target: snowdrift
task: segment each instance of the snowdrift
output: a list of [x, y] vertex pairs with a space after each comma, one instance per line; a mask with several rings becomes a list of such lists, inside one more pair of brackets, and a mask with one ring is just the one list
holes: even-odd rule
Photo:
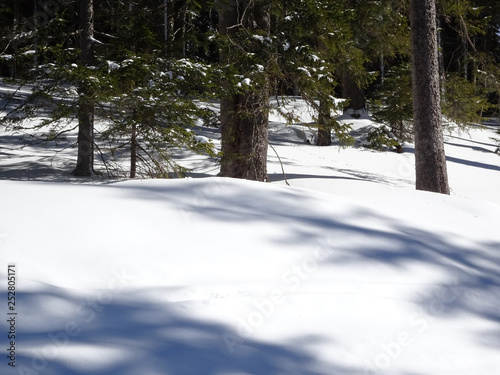
[[[18, 275], [18, 332], [15, 370], [2, 363], [2, 374], [378, 374], [495, 374], [500, 368], [498, 330], [500, 319], [500, 242], [497, 229], [500, 213], [496, 204], [398, 189], [387, 199], [354, 200], [348, 197], [253, 182], [216, 178], [196, 179], [133, 181], [95, 185], [0, 181], [2, 280], [6, 280], [6, 264], [16, 264]], [[2, 331], [7, 332], [6, 319], [2, 319]]]

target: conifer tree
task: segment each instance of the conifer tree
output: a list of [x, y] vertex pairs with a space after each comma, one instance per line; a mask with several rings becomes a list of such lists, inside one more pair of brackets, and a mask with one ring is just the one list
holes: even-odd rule
[[446, 194], [450, 193], [448, 183], [441, 114], [437, 35], [436, 13], [435, 0], [410, 0], [411, 37], [412, 51], [413, 103], [413, 109], [415, 141], [416, 177], [416, 189]]
[[[350, 42], [363, 53], [364, 63], [361, 67], [347, 63], [343, 69], [342, 80], [342, 97], [349, 100], [349, 108], [358, 111], [366, 108], [366, 90], [375, 78], [378, 78], [380, 84], [383, 85], [386, 69], [391, 67], [392, 61], [409, 55], [410, 46], [408, 29], [407, 6], [405, 0], [349, 0], [344, 2], [344, 11], [351, 14], [352, 21], [349, 26], [352, 28]], [[378, 76], [374, 74], [367, 76], [366, 71], [378, 72]]]
[[369, 77], [363, 66], [365, 60], [362, 52], [351, 42], [353, 28], [351, 27], [353, 12], [344, 12], [344, 1], [308, 0], [287, 0], [279, 10], [280, 17], [276, 27], [275, 38], [276, 38], [279, 72], [278, 79], [282, 89], [300, 94], [315, 111], [315, 118], [318, 129], [317, 145], [324, 146], [331, 144], [332, 131], [341, 143], [348, 143], [352, 140], [349, 135], [349, 126], [340, 124], [332, 114], [340, 108], [334, 97], [339, 87], [345, 66], [359, 74], [360, 79], [365, 80]]
[[[152, 0], [122, 2], [115, 2], [111, 8], [107, 3], [78, 0], [82, 7], [79, 13], [81, 21], [74, 17], [74, 2], [63, 3], [50, 15], [46, 13], [47, 23], [39, 23], [30, 33], [19, 33], [19, 55], [23, 56], [25, 50], [36, 52], [38, 65], [33, 70], [33, 58], [29, 68], [17, 72], [36, 83], [28, 101], [15, 108], [23, 116], [33, 117], [43, 113], [43, 121], [31, 127], [42, 140], [53, 142], [77, 128], [71, 125], [72, 118], [78, 120], [78, 150], [77, 165], [72, 174], [86, 177], [93, 173], [93, 148], [110, 177], [136, 176], [145, 177], [167, 177], [172, 174], [183, 175], [186, 171], [173, 158], [177, 149], [186, 149], [215, 156], [213, 144], [205, 139], [198, 140], [190, 129], [204, 111], [196, 105], [195, 99], [203, 93], [200, 87], [210, 92], [209, 67], [204, 64], [173, 56], [166, 58], [163, 46], [162, 9], [152, 5]], [[94, 130], [93, 119], [99, 119], [99, 126]], [[123, 160], [128, 157], [130, 168], [125, 167]], [[94, 26], [92, 9], [95, 13]]]
[[[94, 154], [94, 94], [92, 88], [92, 83], [85, 79], [79, 84], [78, 91], [78, 153], [76, 167], [72, 173], [76, 176], [90, 176], [93, 174]], [[80, 64], [85, 68], [92, 66], [94, 62], [94, 15], [93, 0], [80, 0], [80, 25], [79, 29], [80, 39]]]
[[219, 0], [217, 4], [219, 19], [219, 32], [223, 37], [223, 44], [220, 56], [220, 63], [226, 73], [221, 100], [220, 108], [221, 114], [221, 150], [222, 154], [220, 176], [262, 181], [267, 181], [268, 116], [269, 106], [269, 83], [268, 76], [269, 62], [270, 24], [269, 3], [264, 0], [251, 1], [227, 0]]

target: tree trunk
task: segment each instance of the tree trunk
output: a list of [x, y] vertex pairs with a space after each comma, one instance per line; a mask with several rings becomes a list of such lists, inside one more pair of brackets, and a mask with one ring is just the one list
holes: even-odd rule
[[318, 146], [327, 146], [331, 145], [331, 129], [330, 125], [331, 117], [330, 107], [327, 101], [328, 100], [320, 99], [318, 118], [318, 133], [317, 142], [316, 142]]
[[[268, 181], [267, 170], [268, 124], [268, 113], [269, 91], [267, 84], [243, 94], [229, 94], [221, 99], [221, 151], [222, 151], [220, 176], [261, 181]], [[270, 28], [270, 22], [265, 3], [260, 1], [251, 4], [241, 0], [220, 0], [217, 5], [219, 16], [219, 33], [227, 35], [234, 35], [239, 27], [257, 28], [265, 31], [269, 36]], [[223, 64], [234, 65], [230, 49], [223, 49], [220, 54], [220, 59]], [[241, 75], [245, 76], [249, 67], [238, 66]], [[232, 88], [228, 87], [226, 91], [230, 92]]]
[[381, 50], [380, 55], [379, 69], [380, 71], [380, 85], [383, 89], [385, 77], [385, 69], [384, 54], [383, 50]]
[[444, 88], [445, 76], [445, 68], [444, 55], [443, 51], [444, 51], [443, 39], [442, 26], [443, 22], [441, 18], [441, 16], [436, 15], [437, 29], [438, 56], [439, 72], [440, 81], [442, 84], [441, 90], [445, 89]]
[[444, 147], [440, 100], [440, 90], [438, 57], [435, 0], [410, 0], [410, 9], [412, 58], [413, 100], [413, 109], [415, 140], [416, 179], [416, 189], [446, 194], [450, 193], [448, 184], [446, 162]]
[[137, 162], [137, 125], [134, 121], [131, 126], [131, 140], [130, 161], [131, 163], [130, 168], [130, 178], [135, 178], [136, 176]]
[[164, 42], [167, 43], [168, 41], [169, 34], [168, 29], [168, 0], [164, 0], [163, 7], [163, 23], [164, 31], [163, 29], [164, 35]]
[[[79, 122], [78, 141], [78, 154], [76, 167], [73, 173], [76, 176], [91, 176], [93, 172], [93, 137], [94, 107], [94, 102], [93, 93], [90, 87], [83, 82], [78, 89], [79, 96], [78, 103], [78, 118]], [[92, 66], [94, 54], [93, 49], [94, 23], [93, 0], [80, 0], [80, 30], [81, 46], [80, 61], [83, 66]]]
[[343, 74], [342, 81], [342, 97], [345, 99], [349, 99], [349, 104], [348, 108], [355, 110], [359, 110], [364, 109], [366, 105], [365, 100], [365, 94], [364, 89], [360, 87], [349, 72], [346, 69]]

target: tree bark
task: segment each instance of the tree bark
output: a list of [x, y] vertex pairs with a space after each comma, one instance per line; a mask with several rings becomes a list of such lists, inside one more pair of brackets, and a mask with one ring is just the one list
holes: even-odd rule
[[136, 176], [137, 164], [137, 125], [134, 121], [131, 126], [131, 139], [130, 160], [130, 178], [135, 178]]
[[[94, 111], [94, 101], [92, 89], [84, 81], [78, 89], [79, 96], [78, 103], [78, 119], [79, 123], [78, 140], [78, 154], [76, 167], [72, 173], [76, 176], [91, 176], [93, 173], [93, 139]], [[93, 46], [94, 28], [94, 23], [93, 0], [80, 0], [80, 34], [81, 42], [80, 63], [84, 66], [88, 66], [92, 65], [94, 56]]]
[[330, 106], [328, 101], [324, 99], [320, 99], [318, 115], [318, 135], [316, 144], [319, 146], [327, 146], [331, 145], [331, 126], [330, 128], [331, 115]]
[[[222, 151], [220, 176], [261, 181], [268, 181], [267, 168], [269, 87], [265, 84], [244, 94], [229, 94], [221, 99], [221, 151]], [[263, 30], [269, 35], [270, 29], [270, 21], [266, 3], [262, 1], [250, 3], [244, 0], [219, 0], [217, 5], [219, 16], [219, 32], [224, 35], [235, 35], [238, 28], [244, 27]], [[232, 52], [227, 48], [221, 51], [220, 56], [221, 64], [235, 65], [232, 59]], [[246, 75], [248, 67], [241, 65], [237, 67], [242, 75]], [[232, 88], [228, 87], [226, 91], [231, 92]]]
[[435, 0], [410, 0], [411, 41], [412, 49], [413, 108], [415, 143], [416, 177], [416, 189], [446, 194], [450, 193], [448, 182], [444, 146], [440, 100], [440, 90], [436, 19], [436, 11]]

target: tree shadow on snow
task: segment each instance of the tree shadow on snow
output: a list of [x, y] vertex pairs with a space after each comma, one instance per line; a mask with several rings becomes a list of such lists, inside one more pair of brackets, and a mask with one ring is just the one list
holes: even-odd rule
[[[110, 184], [105, 187], [134, 200], [152, 201], [158, 209], [176, 209], [192, 216], [203, 218], [200, 223], [217, 223], [222, 228], [229, 223], [243, 223], [252, 236], [265, 236], [269, 242], [284, 245], [280, 248], [303, 254], [304, 260], [311, 256], [311, 250], [319, 244], [327, 248], [327, 255], [318, 264], [318, 269], [355, 264], [381, 265], [402, 271], [416, 265], [437, 269], [450, 280], [441, 285], [422, 285], [413, 302], [429, 315], [450, 318], [466, 315], [493, 323], [490, 330], [481, 325], [473, 328], [474, 337], [481, 346], [500, 348], [498, 337], [500, 320], [500, 240], [466, 245], [444, 233], [416, 228], [378, 212], [359, 206], [351, 205], [349, 210], [342, 209], [342, 198], [333, 198], [320, 206], [317, 199], [296, 190], [256, 183], [214, 178], [168, 182], [156, 181], [146, 184]], [[39, 374], [62, 375], [93, 374], [123, 375], [127, 374], [224, 375], [228, 374], [283, 375], [340, 375], [363, 374], [363, 368], [346, 368], [340, 365], [324, 364], [302, 345], [260, 341], [253, 338], [242, 337], [230, 326], [188, 315], [181, 302], [160, 302], [146, 299], [140, 290], [127, 291], [127, 295], [118, 294], [94, 308], [87, 298], [73, 295], [61, 289], [51, 287], [41, 292], [20, 292], [19, 302], [25, 324], [19, 335], [19, 364], [29, 368], [40, 367]], [[253, 222], [261, 224], [281, 222], [287, 233], [253, 233]], [[148, 219], [144, 218], [137, 223], [138, 234], [141, 225], [148, 226]], [[192, 220], [190, 230], [197, 233], [196, 220]], [[58, 312], [57, 306], [66, 306], [67, 313]], [[297, 338], [298, 342], [306, 342], [307, 336]], [[232, 349], [228, 342], [238, 342]], [[169, 289], [165, 288], [164, 294], [168, 297]]]
[[[103, 374], [112, 375], [139, 374], [206, 375], [226, 374], [307, 375], [346, 374], [359, 373], [353, 369], [331, 366], [331, 372], [318, 372], [314, 355], [300, 349], [299, 345], [274, 344], [240, 337], [233, 329], [216, 322], [204, 321], [187, 315], [182, 308], [182, 303], [160, 303], [143, 298], [143, 291], [115, 294], [108, 298], [100, 296], [77, 297], [60, 288], [48, 286], [43, 292], [23, 292], [19, 294], [18, 311], [24, 323], [16, 340], [18, 350], [16, 372], [7, 370], [6, 375], [13, 373], [63, 375]], [[65, 313], [57, 312], [57, 304], [64, 306]], [[169, 292], [167, 288], [163, 292], [167, 297]]]
[[500, 166], [479, 162], [472, 161], [464, 159], [462, 159], [454, 157], [446, 156], [446, 161], [461, 164], [468, 166], [486, 169], [496, 171], [500, 171]]
[[176, 203], [186, 211], [222, 224], [238, 222], [249, 224], [253, 222], [282, 222], [286, 224], [287, 234], [277, 234], [269, 239], [293, 251], [303, 251], [305, 259], [311, 254], [311, 248], [318, 245], [328, 247], [328, 257], [320, 262], [319, 267], [333, 265], [337, 267], [352, 264], [368, 264], [388, 266], [397, 270], [403, 270], [415, 266], [422, 266], [432, 270], [436, 269], [447, 278], [441, 285], [422, 285], [413, 302], [429, 315], [447, 318], [465, 314], [494, 323], [496, 330], [475, 332], [476, 339], [486, 346], [500, 347], [497, 334], [500, 326], [500, 241], [480, 242], [470, 245], [470, 239], [465, 232], [462, 241], [457, 235], [416, 228], [397, 219], [361, 206], [348, 212], [339, 210], [334, 203], [327, 203], [318, 211], [318, 200], [291, 189], [282, 189], [277, 193], [272, 194], [259, 183], [255, 183], [255, 189], [250, 197], [245, 196], [225, 179], [214, 179], [211, 184], [193, 181], [191, 186], [183, 184], [157, 187], [152, 190], [134, 187], [127, 191], [131, 196], [162, 201], [166, 201], [171, 192], [177, 197]]

